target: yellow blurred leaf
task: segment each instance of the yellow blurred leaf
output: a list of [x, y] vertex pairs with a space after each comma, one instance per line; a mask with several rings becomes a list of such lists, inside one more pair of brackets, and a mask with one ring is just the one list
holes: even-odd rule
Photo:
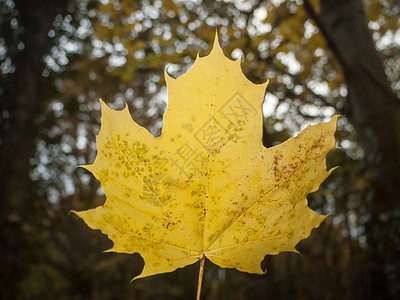
[[178, 13], [179, 10], [179, 6], [175, 3], [173, 2], [175, 1], [168, 0], [167, 1], [163, 1], [162, 4], [163, 8], [167, 9], [165, 10], [174, 11], [172, 12]]
[[221, 267], [234, 268], [246, 272], [263, 274], [260, 264], [266, 254], [276, 254], [283, 251], [294, 251], [297, 243], [308, 236], [325, 218], [311, 210], [307, 205], [306, 195], [315, 191], [331, 172], [326, 170], [326, 154], [335, 147], [334, 135], [337, 117], [333, 117], [329, 122], [307, 127], [297, 136], [275, 147], [265, 148], [262, 143], [262, 104], [267, 83], [256, 85], [249, 81], [241, 72], [239, 60], [232, 61], [225, 57], [216, 38], [212, 52], [207, 57], [197, 58], [190, 71], [175, 80], [165, 73], [168, 91], [169, 105], [164, 117], [164, 128], [161, 136], [155, 137], [132, 120], [127, 107], [121, 111], [115, 111], [102, 102], [101, 130], [97, 138], [98, 153], [94, 163], [85, 167], [99, 179], [107, 197], [103, 206], [77, 213], [92, 229], [99, 229], [115, 243], [110, 251], [128, 253], [139, 252], [145, 262], [143, 271], [137, 278], [168, 272], [196, 262], [204, 256]]

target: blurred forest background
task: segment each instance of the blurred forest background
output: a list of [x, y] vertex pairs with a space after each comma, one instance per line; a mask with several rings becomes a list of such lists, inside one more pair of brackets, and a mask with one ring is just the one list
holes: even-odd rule
[[99, 96], [114, 108], [122, 108], [126, 100], [134, 119], [155, 135], [162, 133], [162, 117], [167, 101], [163, 72], [167, 66], [171, 75], [178, 76], [190, 68], [197, 53], [204, 55], [209, 52], [217, 28], [226, 56], [233, 58], [243, 57], [243, 71], [254, 83], [270, 79], [264, 107], [265, 118], [263, 139], [266, 146], [278, 144], [309, 124], [325, 120], [335, 113], [343, 114], [337, 134], [339, 149], [328, 156], [328, 166], [340, 165], [317, 192], [309, 196], [309, 205], [319, 213], [333, 214], [296, 248], [303, 254], [287, 253], [266, 257], [263, 263], [269, 269], [266, 276], [251, 275], [228, 269], [221, 269], [206, 261], [203, 299], [400, 299], [400, 3], [395, 0], [254, 0], [247, 1], [175, 0], [98, 0], [0, 0], [0, 257], [0, 299], [194, 299], [197, 283], [198, 263], [175, 272], [129, 282], [142, 268], [143, 262], [138, 254], [129, 255], [100, 252], [111, 247], [112, 242], [98, 232], [90, 229], [70, 211], [87, 209], [103, 204], [105, 197], [98, 183], [90, 173], [75, 166], [93, 162], [96, 153], [95, 135], [99, 130]]

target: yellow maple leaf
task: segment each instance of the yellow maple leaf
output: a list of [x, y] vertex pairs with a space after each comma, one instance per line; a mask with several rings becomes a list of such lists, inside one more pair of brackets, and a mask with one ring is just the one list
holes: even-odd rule
[[155, 137], [132, 120], [127, 107], [121, 111], [115, 111], [102, 102], [101, 130], [97, 137], [98, 153], [94, 163], [85, 167], [100, 181], [107, 198], [103, 206], [77, 213], [92, 229], [99, 229], [115, 243], [110, 251], [128, 253], [139, 252], [145, 262], [143, 271], [137, 278], [168, 272], [196, 262], [205, 256], [219, 266], [252, 273], [263, 274], [260, 264], [266, 254], [276, 254], [283, 251], [294, 251], [297, 243], [308, 236], [325, 218], [311, 210], [307, 205], [306, 195], [315, 191], [331, 172], [326, 170], [326, 154], [335, 147], [334, 133], [336, 129], [336, 115], [329, 122], [307, 127], [297, 136], [275, 147], [265, 148], [262, 143], [262, 104], [267, 83], [256, 85], [249, 81], [241, 72], [240, 61], [232, 61], [225, 57], [216, 37], [213, 49], [207, 57], [197, 58], [190, 71], [176, 79], [165, 73], [169, 103], [164, 116], [164, 126], [161, 136]]

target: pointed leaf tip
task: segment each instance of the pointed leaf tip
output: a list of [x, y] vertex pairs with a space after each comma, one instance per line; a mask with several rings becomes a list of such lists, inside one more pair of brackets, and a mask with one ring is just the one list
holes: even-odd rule
[[217, 29], [215, 32], [215, 36], [213, 46], [211, 52], [211, 53], [215, 51], [220, 52], [222, 52], [223, 51], [220, 45], [218, 35]]
[[101, 97], [100, 99], [99, 97], [99, 101], [101, 105], [101, 106], [106, 105], [106, 104]]
[[171, 80], [176, 79], [170, 75], [168, 71], [169, 66], [167, 66], [164, 71], [164, 77], [166, 82], [168, 82], [168, 80]]
[[110, 108], [107, 103], [100, 98], [99, 97], [99, 101], [101, 106], [101, 111], [110, 110], [111, 110], [111, 106]]

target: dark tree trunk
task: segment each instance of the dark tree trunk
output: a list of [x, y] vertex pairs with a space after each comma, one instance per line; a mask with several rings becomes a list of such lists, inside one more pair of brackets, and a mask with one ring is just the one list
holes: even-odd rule
[[52, 26], [58, 8], [65, 8], [65, 1], [44, 0], [40, 1], [15, 0], [15, 7], [18, 12], [17, 16], [19, 29], [22, 30], [21, 40], [24, 44], [24, 49], [18, 52], [13, 61], [15, 68], [15, 72], [9, 75], [8, 82], [1, 100], [1, 112], [7, 111], [9, 117], [1, 123], [1, 135], [0, 189], [2, 199], [0, 203], [0, 223], [1, 229], [0, 238], [1, 246], [4, 250], [0, 256], [1, 273], [0, 280], [3, 287], [1, 295], [5, 299], [13, 299], [17, 298], [19, 281], [27, 274], [27, 262], [31, 261], [35, 250], [30, 248], [28, 240], [32, 240], [28, 233], [33, 231], [29, 220], [36, 214], [38, 209], [36, 195], [30, 177], [30, 160], [35, 152], [36, 142], [39, 131], [35, 123], [46, 103], [46, 99], [41, 91], [46, 91], [46, 79], [41, 75], [44, 67], [43, 57], [48, 51], [51, 44], [47, 35]]
[[373, 264], [370, 270], [373, 274], [371, 285], [375, 295], [371, 295], [374, 299], [395, 298], [399, 296], [399, 289], [387, 290], [400, 280], [399, 273], [400, 242], [395, 240], [395, 235], [399, 233], [399, 226], [400, 182], [400, 102], [392, 90], [384, 72], [383, 63], [374, 45], [363, 6], [361, 0], [321, 0], [320, 14], [316, 12], [307, 0], [304, 3], [305, 8], [314, 20], [324, 36], [328, 45], [341, 63], [348, 89], [348, 96], [345, 113], [356, 129], [361, 144], [364, 149], [368, 170], [372, 176], [372, 182], [366, 194], [369, 202], [371, 218], [368, 225], [367, 231], [370, 253]]

